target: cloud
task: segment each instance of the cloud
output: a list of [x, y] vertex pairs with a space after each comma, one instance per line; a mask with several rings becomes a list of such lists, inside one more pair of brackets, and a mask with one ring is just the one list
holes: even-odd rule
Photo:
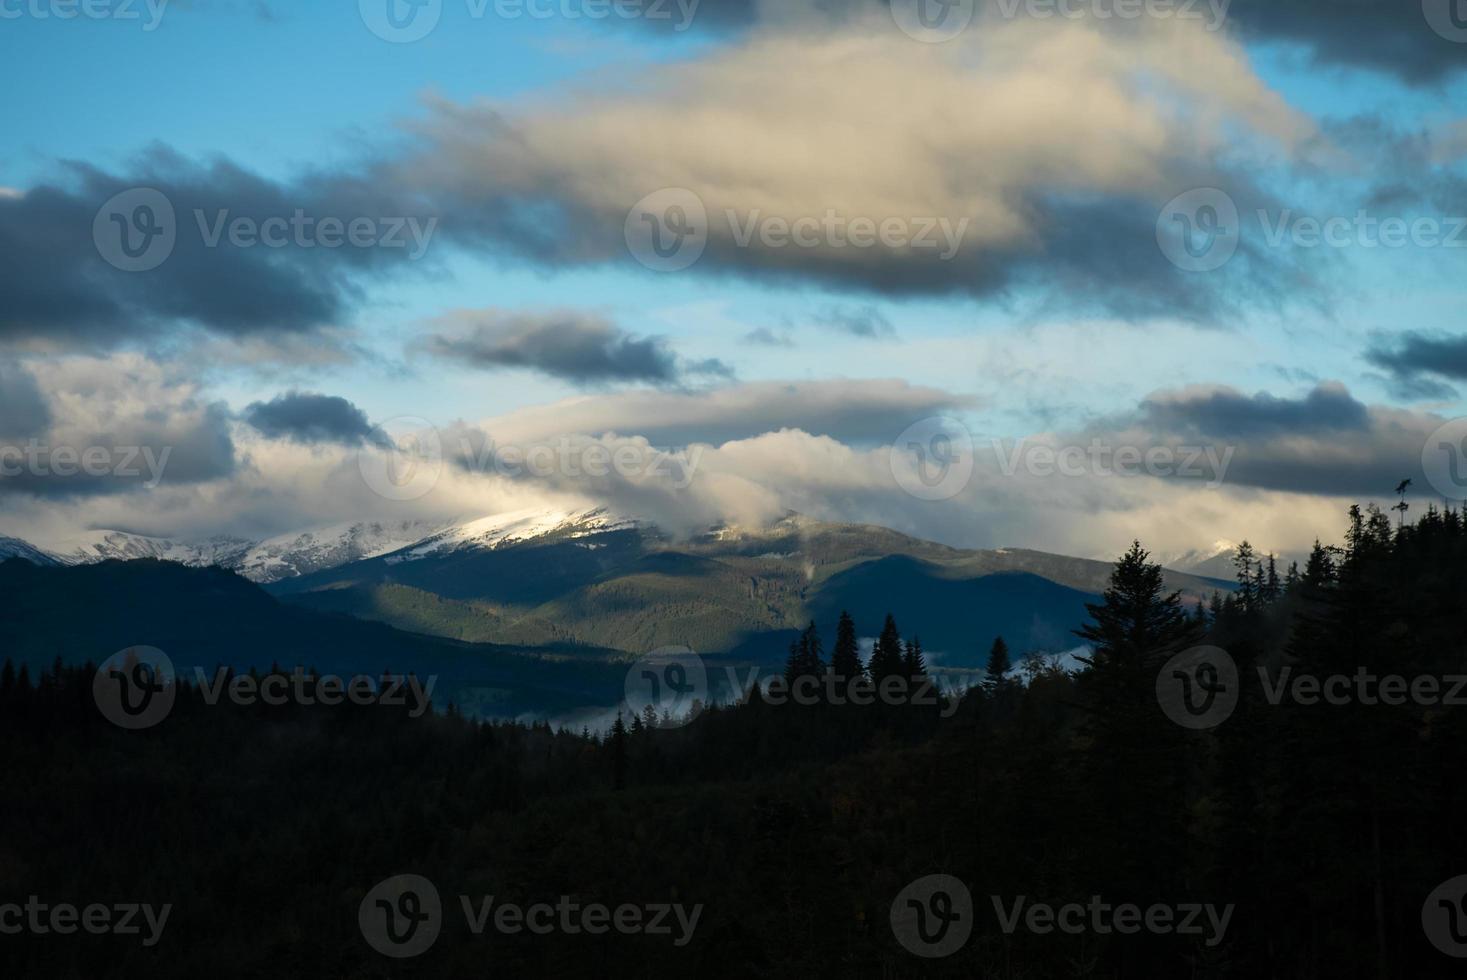
[[742, 341], [747, 344], [759, 346], [790, 348], [795, 346], [794, 342], [788, 333], [776, 333], [767, 327], [759, 327], [743, 335]]
[[23, 364], [0, 362], [0, 440], [22, 440], [39, 434], [47, 428], [51, 420], [51, 412], [34, 376]]
[[1281, 398], [1262, 391], [1249, 397], [1229, 387], [1201, 386], [1151, 396], [1141, 404], [1142, 421], [1161, 430], [1227, 439], [1277, 435], [1308, 435], [1365, 430], [1370, 426], [1367, 407], [1355, 400], [1344, 386], [1337, 383], [1325, 383], [1317, 386], [1301, 399]]
[[231, 414], [223, 403], [202, 400], [197, 385], [180, 379], [135, 354], [107, 358], [71, 358], [33, 361], [31, 371], [48, 400], [48, 424], [24, 442], [4, 446], [6, 468], [0, 475], [0, 495], [55, 499], [113, 496], [130, 498], [230, 477], [236, 473], [237, 460], [231, 430]]
[[[431, 220], [418, 203], [344, 173], [309, 176], [287, 183], [264, 179], [222, 159], [204, 167], [161, 147], [143, 154], [125, 174], [112, 174], [82, 163], [63, 163], [50, 180], [14, 196], [0, 196], [0, 290], [7, 298], [0, 316], [0, 340], [99, 350], [182, 327], [201, 328], [220, 336], [298, 335], [340, 324], [360, 298], [359, 273], [385, 276], [417, 257]], [[114, 263], [124, 257], [122, 236], [154, 266], [129, 272]], [[368, 222], [349, 235], [353, 220]]]
[[[597, 91], [556, 94], [529, 104], [429, 102], [431, 116], [415, 128], [424, 148], [381, 167], [381, 181], [412, 183], [455, 218], [444, 233], [554, 268], [631, 263], [626, 240], [627, 217], [646, 196], [669, 187], [690, 191], [707, 216], [707, 247], [687, 274], [810, 283], [867, 294], [1006, 298], [1032, 290], [1070, 308], [1210, 318], [1245, 295], [1264, 301], [1285, 297], [1299, 281], [1289, 259], [1260, 256], [1248, 240], [1228, 268], [1203, 278], [1169, 264], [1156, 243], [1156, 224], [1164, 203], [1185, 190], [1213, 185], [1233, 192], [1245, 214], [1267, 201], [1238, 164], [1290, 154], [1314, 136], [1314, 127], [1255, 76], [1242, 49], [1219, 34], [1153, 19], [1122, 32], [1082, 22], [998, 21], [947, 45], [916, 44], [883, 19], [809, 33], [757, 30], [698, 58], [649, 66]], [[894, 226], [912, 236], [907, 244], [854, 245], [850, 234], [858, 222]], [[762, 236], [760, 229], [804, 221], [802, 242]]]
[[[1467, 66], [1467, 47], [1436, 32], [1423, 12], [1423, 4], [1412, 0], [1233, 0], [1228, 19], [1239, 26], [1245, 39], [1299, 44], [1311, 51], [1318, 63], [1381, 70], [1416, 85], [1440, 84]], [[1426, 6], [1446, 17], [1454, 0], [1426, 0]]]
[[815, 320], [817, 324], [857, 337], [871, 339], [883, 339], [896, 337], [896, 330], [886, 316], [873, 306], [868, 305], [860, 307], [835, 307], [829, 308], [816, 315]]
[[[1098, 438], [1104, 445], [1136, 447], [1142, 454], [1155, 447], [1205, 450], [1215, 459], [1229, 459], [1221, 483], [1231, 488], [1361, 499], [1379, 499], [1402, 479], [1411, 476], [1419, 486], [1429, 485], [1422, 468], [1422, 453], [1431, 433], [1446, 420], [1438, 416], [1360, 403], [1338, 382], [1326, 382], [1297, 399], [1262, 393], [1249, 396], [1226, 386], [1198, 386], [1150, 395], [1134, 412], [1068, 436], [1056, 436], [1058, 443], [1083, 446]], [[1162, 478], [1173, 480], [1196, 479], [1185, 474], [1167, 473]], [[1202, 478], [1213, 480], [1213, 467], [1203, 466]]]
[[893, 379], [834, 379], [808, 382], [753, 382], [719, 387], [704, 391], [631, 391], [570, 399], [546, 405], [526, 407], [480, 424], [497, 439], [522, 442], [547, 439], [563, 433], [641, 435], [657, 445], [684, 446], [694, 443], [716, 444], [789, 428], [827, 436], [846, 442], [869, 445], [890, 441], [904, 428], [922, 418], [961, 411], [975, 404], [971, 397]]
[[[1228, 23], [1248, 41], [1287, 43], [1305, 48], [1319, 64], [1380, 70], [1417, 85], [1438, 84], [1467, 65], [1467, 49], [1432, 30], [1430, 16], [1447, 17], [1453, 0], [1426, 0], [1425, 8], [1415, 0], [1226, 0], [1223, 8]], [[758, 25], [770, 29], [798, 29], [815, 24], [838, 26], [871, 11], [888, 12], [890, 0], [700, 0], [693, 27], [714, 32], [742, 31]], [[977, 0], [977, 16], [969, 31], [986, 30], [1011, 7], [1021, 19], [1029, 8], [1024, 4]], [[1090, 9], [1109, 14], [1114, 21], [1122, 2], [1101, 0], [1093, 6], [1073, 5], [1071, 9], [1082, 11]], [[1040, 24], [1054, 24], [1059, 18], [1054, 4], [1033, 6], [1047, 14]], [[1188, 9], [1197, 19], [1216, 16], [1207, 2]], [[670, 22], [639, 19], [643, 26], [658, 31]]]
[[286, 439], [302, 444], [337, 443], [349, 446], [357, 446], [376, 439], [366, 413], [345, 398], [292, 390], [267, 402], [254, 402], [244, 410], [243, 419], [268, 438]]
[[1431, 334], [1416, 332], [1406, 332], [1389, 339], [1380, 340], [1366, 351], [1366, 359], [1390, 373], [1396, 394], [1412, 400], [1442, 399], [1455, 397], [1455, 389], [1443, 381], [1467, 381], [1467, 335]]
[[631, 335], [600, 315], [572, 310], [539, 313], [482, 310], [456, 312], [436, 321], [448, 329], [424, 337], [417, 346], [438, 358], [468, 366], [487, 369], [514, 368], [528, 369], [582, 386], [640, 382], [666, 385], [678, 383], [687, 375], [701, 374], [728, 377], [733, 371], [717, 359], [684, 363], [671, 351], [664, 336], [639, 337]]

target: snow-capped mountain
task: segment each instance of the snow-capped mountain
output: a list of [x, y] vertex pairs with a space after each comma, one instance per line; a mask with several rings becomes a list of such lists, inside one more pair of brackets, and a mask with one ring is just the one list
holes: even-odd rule
[[251, 541], [232, 537], [222, 536], [191, 542], [133, 534], [125, 532], [102, 529], [87, 532], [58, 541], [47, 550], [63, 564], [78, 564], [98, 562], [111, 559], [128, 560], [155, 558], [193, 566], [219, 565], [231, 568], [251, 547]]
[[390, 564], [414, 561], [465, 549], [494, 549], [554, 535], [563, 538], [574, 538], [641, 526], [634, 520], [616, 515], [603, 508], [581, 511], [557, 511], [527, 510], [491, 516], [449, 527], [388, 558]]
[[218, 566], [230, 569], [257, 583], [267, 584], [386, 555], [393, 564], [466, 549], [493, 549], [548, 536], [577, 537], [637, 526], [636, 522], [599, 509], [576, 511], [529, 510], [460, 521], [355, 522], [293, 532], [256, 542], [232, 537], [215, 537], [199, 541], [154, 537], [104, 529], [91, 531], [50, 543], [45, 549], [18, 539], [0, 537], [0, 558], [22, 557], [38, 564], [84, 564], [112, 560], [160, 559], [197, 567]]
[[250, 547], [231, 567], [254, 582], [267, 583], [336, 567], [356, 561], [390, 554], [413, 545], [442, 530], [442, 524], [432, 522], [407, 521], [394, 523], [361, 522], [291, 533], [268, 539]]
[[12, 558], [20, 558], [38, 565], [53, 565], [58, 563], [54, 557], [22, 540], [10, 537], [0, 536], [0, 562]]
[[1163, 559], [1162, 563], [1166, 568], [1199, 576], [1229, 580], [1234, 578], [1236, 571], [1233, 564], [1233, 559], [1238, 546], [1235, 542], [1219, 539], [1210, 548], [1196, 549]]

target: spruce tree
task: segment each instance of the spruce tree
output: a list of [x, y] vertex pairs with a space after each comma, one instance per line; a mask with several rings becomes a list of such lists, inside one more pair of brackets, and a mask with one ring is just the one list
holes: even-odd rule
[[1006, 689], [1008, 683], [1007, 675], [1012, 666], [1008, 647], [1002, 635], [995, 638], [989, 652], [983, 688], [991, 698]]
[[893, 616], [888, 613], [872, 654], [869, 669], [872, 679], [878, 683], [889, 676], [901, 676], [903, 669], [903, 646], [899, 632]]
[[835, 645], [832, 652], [831, 673], [838, 679], [851, 680], [864, 674], [864, 667], [861, 662], [855, 624], [848, 612], [843, 611], [838, 622]]

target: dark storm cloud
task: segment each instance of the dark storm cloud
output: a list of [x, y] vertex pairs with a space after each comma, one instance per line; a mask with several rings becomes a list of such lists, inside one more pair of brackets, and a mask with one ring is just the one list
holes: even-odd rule
[[1420, 399], [1450, 398], [1456, 391], [1442, 380], [1467, 381], [1467, 335], [1429, 334], [1417, 332], [1406, 332], [1388, 340], [1383, 338], [1366, 351], [1366, 359], [1389, 373], [1399, 394]]
[[0, 440], [21, 440], [44, 433], [50, 422], [51, 413], [35, 377], [22, 365], [0, 361]]
[[[1421, 455], [1431, 433], [1445, 421], [1437, 416], [1363, 404], [1337, 383], [1323, 383], [1301, 397], [1282, 397], [1264, 393], [1248, 395], [1230, 388], [1208, 387], [1158, 393], [1141, 402], [1136, 411], [1074, 436], [1079, 446], [1096, 439], [1108, 446], [1207, 450], [1207, 459], [1227, 459], [1222, 482], [1228, 486], [1297, 493], [1384, 499], [1399, 481], [1409, 477], [1426, 487]], [[1190, 479], [1186, 473], [1166, 473], [1166, 479]], [[1203, 465], [1203, 478], [1212, 479], [1212, 467]]]
[[1300, 399], [1282, 398], [1263, 392], [1249, 396], [1232, 389], [1219, 388], [1153, 397], [1142, 403], [1142, 419], [1145, 424], [1168, 431], [1192, 432], [1217, 438], [1239, 438], [1282, 435], [1311, 435], [1321, 433], [1365, 430], [1370, 425], [1366, 406], [1354, 399], [1344, 387], [1336, 384], [1321, 384]]
[[[154, 149], [123, 177], [78, 162], [62, 165], [52, 181], [0, 198], [0, 340], [50, 341], [65, 346], [103, 348], [180, 325], [197, 325], [226, 336], [302, 333], [340, 321], [359, 298], [352, 274], [367, 270], [383, 271], [420, 255], [411, 220], [421, 232], [431, 219], [409, 201], [395, 200], [347, 174], [317, 175], [292, 184], [273, 183], [223, 160], [201, 167], [163, 149]], [[354, 238], [327, 234], [324, 219], [370, 221], [373, 232]], [[147, 258], [162, 257], [152, 268], [128, 272], [114, 264], [124, 245]], [[230, 233], [238, 220], [261, 229], [272, 218], [276, 223], [269, 241]], [[157, 192], [140, 198], [139, 189]]]
[[336, 443], [351, 446], [382, 440], [373, 438], [373, 430], [366, 413], [345, 398], [292, 390], [267, 402], [257, 402], [248, 406], [243, 413], [244, 420], [267, 437], [305, 444]]
[[1414, 84], [1437, 84], [1467, 66], [1467, 45], [1448, 39], [1433, 29], [1431, 17], [1449, 18], [1455, 0], [1346, 0], [1234, 0], [1227, 16], [1247, 40], [1279, 41], [1304, 45], [1320, 63], [1375, 69], [1388, 72]]
[[427, 336], [419, 345], [436, 357], [479, 368], [524, 368], [580, 385], [645, 382], [663, 385], [674, 384], [690, 373], [729, 377], [733, 371], [717, 359], [682, 364], [662, 336], [635, 337], [598, 315], [573, 311], [532, 314], [484, 311], [459, 313], [445, 319], [457, 328]]
[[[1318, 63], [1372, 69], [1390, 73], [1414, 84], [1436, 84], [1467, 66], [1467, 45], [1447, 38], [1433, 28], [1433, 22], [1454, 26], [1452, 0], [1234, 0], [1226, 10], [1227, 24], [1246, 41], [1279, 42], [1303, 46]], [[758, 24], [840, 24], [863, 12], [889, 10], [892, 0], [700, 0], [692, 27], [713, 32], [736, 32]], [[980, 29], [983, 17], [1004, 17], [1006, 11], [1017, 9], [1021, 17], [1026, 9], [1022, 3], [978, 0], [973, 30]], [[632, 21], [645, 28], [671, 35], [672, 21], [640, 18]], [[1039, 5], [1052, 21], [1057, 14], [1054, 5]], [[1116, 4], [1103, 2], [1096, 9], [1110, 11]], [[1203, 3], [1197, 16], [1212, 16]]]

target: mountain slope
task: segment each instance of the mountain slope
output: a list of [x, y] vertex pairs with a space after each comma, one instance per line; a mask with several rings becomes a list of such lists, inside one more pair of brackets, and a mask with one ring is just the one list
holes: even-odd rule
[[614, 663], [616, 652], [569, 647], [528, 650], [505, 646], [465, 643], [401, 631], [389, 626], [285, 604], [229, 570], [192, 568], [173, 562], [147, 559], [44, 568], [19, 560], [0, 561], [0, 593], [8, 597], [6, 628], [0, 642], [0, 657], [29, 665], [34, 673], [60, 655], [68, 663], [99, 662], [127, 646], [150, 645], [165, 651], [179, 671], [192, 678], [194, 666], [211, 673], [219, 664], [237, 669], [304, 666], [345, 676], [396, 671], [439, 677], [434, 702], [492, 704], [497, 717], [548, 713], [617, 703], [627, 667]]

